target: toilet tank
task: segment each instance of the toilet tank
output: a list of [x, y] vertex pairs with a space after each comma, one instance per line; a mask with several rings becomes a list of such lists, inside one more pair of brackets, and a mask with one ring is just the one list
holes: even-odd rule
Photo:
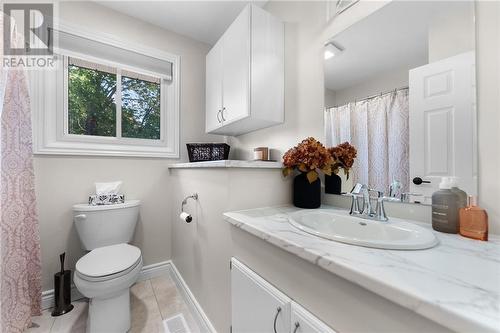
[[73, 220], [83, 248], [90, 251], [96, 248], [111, 245], [131, 242], [138, 219], [140, 203], [140, 200], [129, 200], [122, 204], [104, 205], [99, 205], [95, 206], [86, 204], [78, 204], [73, 206]]

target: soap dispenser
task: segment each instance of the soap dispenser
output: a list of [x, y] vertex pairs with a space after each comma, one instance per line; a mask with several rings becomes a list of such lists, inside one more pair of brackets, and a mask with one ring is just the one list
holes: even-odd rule
[[450, 184], [451, 190], [453, 193], [457, 194], [458, 198], [458, 206], [459, 208], [466, 207], [468, 202], [468, 197], [466, 192], [462, 190], [458, 187], [458, 178], [456, 177], [449, 177], [448, 180]]
[[488, 216], [485, 210], [477, 206], [477, 199], [473, 196], [469, 196], [469, 202], [466, 208], [461, 208], [459, 214], [460, 234], [465, 237], [486, 241], [488, 240]]
[[432, 226], [434, 230], [447, 233], [458, 233], [459, 229], [459, 196], [455, 193], [451, 191], [451, 184], [448, 177], [443, 177], [441, 182], [439, 185], [439, 190], [433, 193], [432, 198]]

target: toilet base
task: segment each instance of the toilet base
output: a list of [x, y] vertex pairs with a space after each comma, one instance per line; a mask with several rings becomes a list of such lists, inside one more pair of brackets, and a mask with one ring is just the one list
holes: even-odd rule
[[89, 312], [88, 314], [86, 332], [89, 333], [123, 333], [128, 331], [131, 325], [130, 312], [130, 292], [128, 288], [123, 291], [124, 292], [114, 297], [105, 299], [93, 298], [89, 300]]

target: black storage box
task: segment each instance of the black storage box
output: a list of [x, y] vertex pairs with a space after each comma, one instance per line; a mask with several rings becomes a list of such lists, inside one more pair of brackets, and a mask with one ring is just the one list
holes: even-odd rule
[[230, 147], [227, 143], [186, 143], [190, 162], [210, 161], [221, 160], [228, 160]]

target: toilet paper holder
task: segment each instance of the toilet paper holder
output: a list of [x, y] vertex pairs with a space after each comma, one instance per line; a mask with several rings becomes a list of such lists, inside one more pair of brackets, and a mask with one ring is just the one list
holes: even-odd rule
[[187, 200], [190, 199], [198, 200], [198, 194], [196, 193], [193, 194], [184, 198], [181, 204], [181, 212], [185, 211], [184, 210], [184, 204], [185, 206], [187, 204]]
[[191, 198], [191, 199], [198, 200], [198, 194], [196, 193], [193, 194], [184, 198], [181, 204], [181, 211], [180, 218], [186, 222], [189, 223], [192, 221], [192, 217], [191, 214], [184, 212], [184, 205], [188, 204], [187, 203], [187, 200]]

